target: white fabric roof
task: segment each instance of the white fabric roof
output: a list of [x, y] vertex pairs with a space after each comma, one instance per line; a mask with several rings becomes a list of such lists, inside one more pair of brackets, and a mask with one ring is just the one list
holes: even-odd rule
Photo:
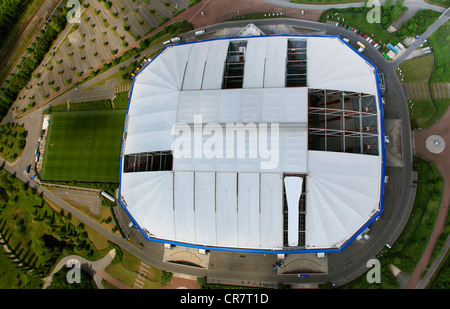
[[344, 90], [364, 93], [368, 94], [377, 95], [377, 85], [374, 81], [375, 69], [362, 58], [355, 55], [357, 53], [352, 50], [340, 39], [333, 37], [325, 39], [321, 37], [309, 37], [307, 44], [307, 50], [308, 60], [307, 64], [308, 72], [308, 87], [319, 89]]
[[[379, 207], [381, 178], [381, 157], [374, 156], [314, 151], [308, 151], [308, 88], [302, 87], [285, 88], [287, 36], [247, 37], [246, 57], [242, 89], [221, 89], [225, 60], [230, 39], [222, 39], [168, 47], [135, 78], [127, 118], [126, 137], [122, 155], [148, 152], [174, 150], [173, 171], [122, 173], [120, 192], [131, 215], [139, 225], [153, 237], [171, 241], [211, 246], [278, 250], [283, 248], [283, 188], [294, 195], [289, 200], [289, 245], [295, 246], [298, 239], [298, 212], [294, 205], [304, 180], [307, 192], [306, 241], [307, 248], [329, 248], [341, 245], [369, 220]], [[222, 129], [228, 124], [278, 124], [280, 138], [268, 138], [268, 149], [279, 148], [276, 167], [269, 169], [262, 167], [260, 158], [195, 158], [195, 149], [191, 149], [191, 157], [181, 157], [173, 147], [177, 129], [193, 129], [200, 115], [203, 125]], [[301, 37], [307, 40], [308, 87], [317, 89], [334, 89], [360, 92], [377, 95], [377, 87], [373, 69], [355, 53], [334, 37]], [[305, 174], [307, 178], [295, 177], [284, 182], [283, 174]], [[255, 149], [248, 138], [245, 143], [246, 154]], [[199, 137], [203, 146], [212, 135], [203, 135]], [[232, 145], [237, 149], [237, 137], [233, 144], [222, 145], [224, 152]], [[190, 140], [198, 138], [198, 134], [192, 134]]]
[[[241, 173], [219, 172], [152, 172], [124, 173], [122, 179], [121, 190], [129, 211], [138, 224], [150, 232], [153, 237], [174, 241], [213, 246], [252, 248], [257, 249], [265, 248], [282, 249], [282, 212], [283, 190], [282, 173]], [[145, 194], [139, 193], [145, 189]]]
[[376, 156], [332, 152], [308, 151], [308, 160], [309, 176], [306, 183], [307, 188], [306, 207], [307, 211], [306, 220], [306, 248], [322, 248], [339, 247], [361, 228], [379, 209], [380, 195], [380, 175], [381, 165], [380, 158]]

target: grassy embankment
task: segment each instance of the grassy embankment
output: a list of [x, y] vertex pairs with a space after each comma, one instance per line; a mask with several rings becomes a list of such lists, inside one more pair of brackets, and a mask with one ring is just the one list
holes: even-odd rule
[[[73, 216], [46, 199], [5, 171], [0, 169], [0, 289], [38, 289], [42, 287], [42, 279], [48, 275], [59, 260], [65, 256], [72, 255], [78, 255], [91, 261], [97, 260], [105, 256], [112, 248], [116, 248], [116, 256], [112, 263], [104, 270], [109, 274], [132, 287], [140, 264], [140, 260], [128, 252], [121, 249], [103, 236]], [[157, 288], [163, 286], [166, 282], [162, 271], [152, 267], [145, 283], [145, 288]], [[105, 288], [115, 288], [110, 285], [105, 282]]]

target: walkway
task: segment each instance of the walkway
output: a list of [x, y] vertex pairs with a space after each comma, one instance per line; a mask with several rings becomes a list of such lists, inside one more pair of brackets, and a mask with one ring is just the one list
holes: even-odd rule
[[[444, 184], [443, 193], [440, 208], [433, 231], [427, 246], [418, 264], [405, 288], [408, 289], [413, 289], [418, 287], [422, 273], [425, 271], [438, 239], [444, 228], [448, 212], [448, 208], [450, 204], [450, 129], [449, 125], [450, 121], [450, 108], [447, 108], [447, 110], [443, 116], [432, 126], [427, 128], [414, 131], [415, 151], [415, 155], [423, 159], [434, 163], [442, 176]], [[426, 144], [427, 138], [432, 135], [436, 135], [441, 137], [445, 142], [445, 146], [443, 151], [439, 153], [430, 152], [430, 147], [427, 148]]]
[[88, 269], [92, 271], [94, 275], [93, 278], [96, 284], [99, 289], [104, 289], [102, 282], [103, 279], [116, 287], [120, 289], [130, 289], [130, 287], [122, 282], [113, 277], [103, 270], [110, 264], [113, 259], [115, 255], [115, 249], [113, 249], [106, 255], [101, 259], [97, 261], [92, 262], [85, 259], [79, 256], [74, 255], [65, 257], [57, 264], [52, 272], [48, 277], [44, 279], [43, 289], [47, 289], [51, 284], [52, 276], [64, 267], [69, 261], [74, 259], [79, 261], [81, 265], [86, 265]]

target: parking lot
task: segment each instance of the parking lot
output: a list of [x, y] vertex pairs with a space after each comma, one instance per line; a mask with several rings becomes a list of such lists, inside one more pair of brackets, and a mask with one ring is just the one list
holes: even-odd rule
[[72, 205], [88, 207], [89, 211], [94, 215], [100, 215], [101, 211], [101, 200], [98, 192], [90, 191], [72, 190], [60, 188], [56, 188], [54, 194], [64, 200], [69, 201]]
[[[104, 7], [103, 2], [90, 1], [88, 8], [83, 8], [80, 23], [68, 24], [65, 30], [60, 37], [35, 73], [39, 73], [39, 77], [34, 76], [28, 84], [28, 89], [23, 89], [18, 96], [24, 98], [18, 106], [18, 110], [25, 110], [29, 104], [39, 105], [66, 88], [74, 81], [94, 70], [101, 68], [103, 64], [108, 62], [118, 53], [141, 37], [149, 33], [166, 21], [170, 20], [174, 14], [187, 8], [192, 2], [188, 0], [169, 0], [139, 1], [117, 0], [108, 10]], [[131, 27], [128, 31], [124, 28], [125, 24]]]

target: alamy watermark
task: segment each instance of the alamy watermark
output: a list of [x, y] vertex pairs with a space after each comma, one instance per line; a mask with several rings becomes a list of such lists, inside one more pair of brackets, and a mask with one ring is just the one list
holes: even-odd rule
[[68, 272], [66, 276], [66, 279], [68, 283], [81, 283], [81, 264], [79, 260], [75, 259], [71, 259], [66, 263], [66, 267], [71, 268]]
[[279, 123], [245, 123], [232, 123], [220, 124], [214, 122], [203, 124], [202, 115], [194, 115], [194, 124], [178, 123], [173, 126], [171, 132], [175, 137], [172, 148], [174, 158], [196, 159], [200, 158], [209, 159], [230, 159], [235, 158], [240, 159], [244, 158], [255, 159], [259, 159], [261, 169], [277, 169], [279, 162]]
[[366, 267], [371, 268], [367, 273], [366, 276], [367, 282], [371, 284], [374, 283], [381, 283], [381, 267], [380, 262], [376, 259], [371, 259], [366, 263]]
[[381, 5], [379, 1], [377, 0], [368, 0], [367, 4], [366, 2], [366, 7], [371, 8], [367, 14], [366, 16], [366, 20], [370, 23], [381, 23]]
[[68, 0], [67, 5], [68, 8], [71, 8], [68, 12], [66, 16], [67, 22], [71, 24], [72, 23], [81, 23], [81, 4], [79, 0]]

